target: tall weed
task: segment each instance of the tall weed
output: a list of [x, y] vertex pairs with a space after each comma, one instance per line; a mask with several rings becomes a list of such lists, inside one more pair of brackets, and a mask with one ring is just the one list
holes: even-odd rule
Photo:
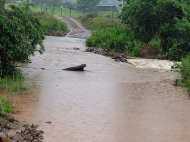
[[14, 108], [10, 102], [6, 101], [5, 96], [4, 98], [1, 94], [0, 96], [0, 114], [10, 114], [13, 110]]
[[119, 26], [115, 25], [114, 27], [111, 27], [100, 30], [95, 31], [97, 32], [92, 33], [92, 36], [86, 40], [86, 46], [91, 47], [96, 47], [109, 48], [113, 50], [119, 50], [127, 53], [128, 54], [136, 56], [138, 55], [140, 46], [140, 42], [134, 39], [134, 35], [131, 29], [127, 28], [123, 28]]
[[183, 87], [184, 85], [186, 87], [189, 94], [190, 96], [190, 53], [185, 57], [187, 58], [182, 59], [181, 66], [180, 67], [181, 71], [180, 72], [182, 76], [181, 81], [183, 83]]
[[22, 93], [28, 89], [26, 88], [28, 87], [24, 86], [24, 78], [21, 71], [18, 68], [15, 73], [15, 75], [14, 73], [12, 77], [10, 77], [0, 78], [0, 90], [4, 92], [13, 93], [14, 91], [14, 94]]

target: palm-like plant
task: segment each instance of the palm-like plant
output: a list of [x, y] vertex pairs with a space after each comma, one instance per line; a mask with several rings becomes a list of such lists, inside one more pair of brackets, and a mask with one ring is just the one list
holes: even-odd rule
[[24, 1], [23, 2], [21, 5], [21, 6], [23, 10], [24, 8], [25, 12], [30, 12], [31, 11], [31, 7], [35, 8], [33, 7], [35, 7], [34, 4], [30, 3], [30, 1], [28, 0]]

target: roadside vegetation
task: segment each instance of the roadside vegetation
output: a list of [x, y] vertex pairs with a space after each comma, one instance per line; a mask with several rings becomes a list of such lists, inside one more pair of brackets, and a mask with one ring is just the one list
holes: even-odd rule
[[111, 13], [108, 13], [108, 14], [104, 16], [100, 16], [100, 13], [99, 15], [96, 13], [84, 14], [86, 15], [81, 16], [78, 18], [84, 26], [85, 26], [89, 29], [95, 31], [93, 30], [97, 31], [98, 30], [107, 28], [112, 27], [116, 24], [118, 25], [122, 25], [122, 24], [118, 18], [118, 13], [115, 12], [113, 16], [115, 17], [113, 19]]
[[182, 63], [177, 63], [172, 67], [178, 70], [180, 70], [181, 77], [177, 78], [174, 82], [175, 87], [176, 86], [180, 86], [185, 87], [187, 88], [187, 92], [188, 92], [190, 96], [190, 53], [185, 57], [187, 58], [183, 58], [181, 62]]
[[63, 22], [59, 20], [51, 15], [47, 13], [33, 13], [34, 17], [36, 17], [40, 22], [43, 28], [43, 31], [45, 35], [56, 36], [65, 36], [67, 34], [68, 30], [67, 25]]
[[[104, 39], [106, 37], [110, 34], [109, 38], [113, 39], [117, 39], [122, 35], [123, 39], [126, 39], [127, 42], [122, 42], [122, 45], [120, 40], [115, 40], [115, 46], [120, 44], [120, 48], [124, 52], [133, 56], [134, 49], [136, 53], [137, 47], [134, 45], [128, 44], [128, 39], [131, 39], [131, 43], [140, 43], [139, 50], [138, 54], [134, 54], [136, 56], [145, 56], [150, 54], [154, 54], [155, 58], [163, 58], [180, 61], [182, 57], [185, 57], [190, 50], [190, 34], [189, 11], [189, 4], [187, 0], [182, 2], [177, 0], [168, 0], [164, 1], [156, 0], [152, 1], [140, 0], [129, 1], [129, 2], [125, 4], [119, 17], [122, 21], [125, 26], [124, 28], [132, 31], [134, 37], [132, 39], [130, 35], [126, 35], [124, 31], [121, 35], [120, 29], [121, 28], [115, 28], [115, 26], [112, 26], [112, 30], [110, 30], [110, 27], [102, 29], [98, 29], [87, 41], [87, 46], [90, 46], [106, 48], [113, 48], [111, 41], [106, 40], [106, 43], [99, 44], [102, 42], [98, 40], [101, 32], [105, 32], [107, 33], [100, 36]], [[90, 27], [96, 26], [96, 23], [89, 23]], [[116, 30], [118, 30], [118, 35], [111, 33]], [[95, 20], [89, 20], [94, 22]], [[102, 36], [106, 36], [104, 38]], [[131, 51], [132, 53], [128, 52]]]
[[[8, 115], [9, 114], [14, 110], [14, 108], [11, 103], [6, 100], [5, 97], [4, 97], [0, 95], [0, 114]], [[4, 120], [2, 119], [4, 118], [0, 117], [0, 122]]]
[[40, 45], [40, 46], [38, 50], [41, 54], [44, 50], [44, 47], [42, 41], [43, 43], [44, 35], [43, 28], [38, 19], [32, 16], [27, 8], [28, 7], [19, 7], [14, 5], [10, 5], [9, 10], [1, 9], [0, 10], [0, 66], [0, 93], [1, 91], [0, 98], [0, 114], [10, 114], [14, 107], [1, 95], [3, 94], [7, 94], [16, 95], [21, 93], [27, 89], [23, 84], [24, 80], [22, 73], [14, 64], [14, 61], [28, 61], [30, 56], [33, 55], [36, 50], [37, 50], [35, 46]]

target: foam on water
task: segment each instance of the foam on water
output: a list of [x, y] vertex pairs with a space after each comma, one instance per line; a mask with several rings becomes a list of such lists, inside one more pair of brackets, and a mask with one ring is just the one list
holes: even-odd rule
[[172, 68], [170, 67], [174, 65], [174, 63], [172, 61], [166, 60], [150, 59], [128, 59], [128, 62], [132, 64], [137, 68], [149, 68], [160, 69], [164, 69], [169, 70]]

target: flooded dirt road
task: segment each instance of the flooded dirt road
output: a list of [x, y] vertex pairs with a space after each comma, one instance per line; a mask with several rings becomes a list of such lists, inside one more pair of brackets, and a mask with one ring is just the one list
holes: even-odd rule
[[[42, 55], [36, 54], [36, 56], [31, 58], [32, 62], [27, 68], [23, 69], [27, 79], [27, 84], [31, 86], [28, 94], [15, 96], [12, 102], [16, 105], [16, 110], [20, 110], [23, 113], [14, 115], [17, 119], [31, 123], [39, 124], [41, 129], [45, 132], [45, 137], [44, 142], [189, 142], [190, 137], [190, 126], [189, 122], [190, 118], [190, 103], [188, 96], [183, 88], [173, 86], [172, 84], [178, 73], [163, 70], [149, 69], [140, 69], [136, 68], [132, 65], [125, 63], [119, 63], [109, 58], [91, 53], [83, 52], [85, 48], [83, 39], [75, 39], [67, 37], [47, 37], [44, 43], [47, 51]], [[64, 71], [61, 69], [82, 64], [86, 64], [85, 72]], [[51, 124], [45, 123], [49, 121], [53, 122]], [[45, 70], [39, 69], [44, 67]]]

